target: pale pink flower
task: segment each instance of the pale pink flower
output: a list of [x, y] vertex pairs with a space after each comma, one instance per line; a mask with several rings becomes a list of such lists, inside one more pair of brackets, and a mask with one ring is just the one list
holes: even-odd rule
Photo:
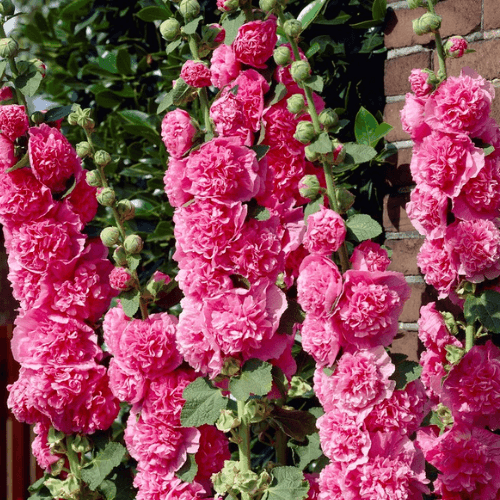
[[[263, 120], [265, 128], [265, 138], [264, 142], [266, 145], [273, 146], [287, 150], [287, 156], [298, 155], [304, 155], [304, 145], [294, 138], [295, 130], [299, 120], [287, 108], [286, 98], [265, 109], [263, 115]], [[306, 119], [307, 116], [301, 116], [301, 120]], [[270, 151], [265, 155], [269, 156]]]
[[405, 100], [406, 101], [404, 106], [400, 113], [400, 116], [403, 130], [412, 136], [411, 137], [418, 145], [425, 137], [431, 133], [431, 129], [424, 120], [425, 99], [418, 97], [411, 93], [407, 93]]
[[304, 238], [303, 243], [305, 247], [311, 254], [328, 255], [338, 250], [343, 243], [347, 232], [343, 218], [336, 212], [322, 205], [319, 211], [312, 214], [307, 218], [307, 229]]
[[127, 327], [130, 320], [125, 314], [120, 304], [116, 307], [110, 308], [105, 314], [103, 322], [103, 331], [104, 339], [108, 351], [115, 355], [120, 351], [120, 339], [123, 332]]
[[193, 196], [186, 191], [189, 186], [189, 181], [187, 181], [185, 177], [186, 159], [178, 159], [171, 156], [168, 162], [168, 167], [163, 178], [165, 189], [170, 205], [174, 207], [180, 207], [189, 201]]
[[345, 482], [345, 473], [346, 465], [340, 462], [332, 461], [321, 470], [319, 480], [319, 485], [320, 493], [317, 500], [345, 500], [347, 499], [352, 500], [352, 497], [348, 497], [347, 494]]
[[442, 390], [442, 378], [447, 375], [447, 371], [445, 370], [444, 365], [449, 363], [441, 355], [433, 351], [428, 351], [423, 352], [420, 356], [419, 362], [422, 367], [420, 378], [425, 387], [427, 392], [433, 403], [438, 404]]
[[338, 330], [335, 329], [330, 318], [318, 317], [311, 313], [307, 313], [300, 330], [302, 341], [302, 348], [313, 357], [318, 366], [332, 366], [336, 360], [340, 347], [340, 340]]
[[211, 84], [220, 89], [221, 89], [227, 85], [236, 78], [239, 73], [241, 68], [240, 64], [236, 59], [232, 47], [222, 44], [214, 50], [211, 59], [211, 64], [210, 68], [211, 74]]
[[48, 441], [48, 433], [50, 426], [46, 423], [39, 422], [35, 425], [34, 430], [36, 436], [31, 445], [32, 452], [36, 459], [39, 466], [46, 471], [50, 473], [51, 465], [64, 457], [60, 455], [54, 454], [51, 451], [51, 446]]
[[2, 134], [0, 134], [0, 173], [4, 174], [6, 170], [15, 165], [21, 158], [19, 157], [16, 158], [14, 155], [14, 143]]
[[449, 344], [453, 344], [459, 347], [462, 347], [461, 343], [455, 337], [450, 334], [443, 317], [441, 313], [437, 311], [435, 301], [425, 305], [420, 308], [420, 317], [418, 321], [419, 329], [418, 334], [419, 338], [427, 349], [441, 355], [445, 358], [446, 354], [445, 346]]
[[147, 389], [147, 378], [139, 371], [130, 369], [117, 358], [113, 357], [110, 362], [108, 370], [109, 384], [111, 390], [113, 394], [118, 400], [132, 404], [139, 403], [143, 398]]
[[215, 100], [210, 109], [210, 117], [213, 122], [218, 135], [224, 137], [238, 137], [241, 143], [247, 146], [251, 146], [253, 142], [253, 132], [248, 121], [243, 107], [243, 103], [230, 91]]
[[4, 105], [0, 106], [0, 131], [3, 136], [13, 143], [18, 138], [24, 135], [28, 130], [29, 126], [28, 117], [24, 106], [14, 104], [10, 105]]
[[352, 269], [372, 272], [377, 271], [386, 271], [388, 266], [390, 265], [390, 260], [387, 251], [378, 244], [367, 239], [355, 247], [350, 260], [352, 265]]
[[138, 490], [136, 500], [198, 500], [206, 497], [204, 488], [195, 481], [190, 483], [181, 481], [170, 469], [157, 464], [153, 465], [145, 462], [139, 462], [137, 469], [137, 473], [134, 479], [134, 485]]
[[162, 120], [161, 129], [161, 136], [169, 155], [179, 159], [192, 147], [197, 131], [189, 114], [184, 110], [178, 108], [167, 113]]
[[409, 77], [409, 81], [411, 86], [412, 91], [414, 92], [415, 96], [420, 98], [424, 97], [429, 94], [433, 90], [433, 86], [426, 82], [428, 81], [429, 75], [428, 73], [420, 69], [412, 69]]
[[187, 60], [183, 65], [181, 71], [180, 76], [186, 83], [192, 87], [199, 88], [206, 87], [211, 85], [211, 75], [209, 67], [200, 61]]

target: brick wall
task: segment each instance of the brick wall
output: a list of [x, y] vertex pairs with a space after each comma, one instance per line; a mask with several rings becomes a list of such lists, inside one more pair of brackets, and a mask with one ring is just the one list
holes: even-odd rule
[[[385, 44], [388, 50], [385, 71], [384, 85], [386, 98], [384, 114], [385, 120], [395, 128], [386, 136], [397, 148], [397, 153], [392, 159], [392, 165], [388, 167], [386, 177], [390, 193], [384, 199], [384, 227], [386, 234], [386, 245], [393, 250], [393, 260], [390, 269], [404, 273], [412, 289], [412, 294], [401, 315], [402, 338], [395, 341], [394, 348], [397, 352], [403, 352], [415, 360], [418, 349], [417, 323], [420, 305], [438, 299], [434, 289], [425, 284], [416, 264], [416, 256], [423, 240], [413, 227], [404, 209], [413, 185], [409, 169], [412, 143], [409, 136], [402, 130], [399, 113], [404, 104], [405, 93], [410, 92], [408, 77], [412, 68], [437, 68], [437, 56], [432, 35], [416, 36], [412, 28], [412, 20], [421, 16], [426, 9], [408, 9], [406, 1], [388, 0], [389, 11], [385, 33]], [[458, 59], [447, 59], [447, 71], [450, 76], [458, 75], [462, 67], [469, 66], [497, 86], [500, 92], [500, 0], [443, 0], [436, 5], [436, 13], [442, 16], [443, 20], [440, 32], [444, 40], [451, 35], [462, 35], [469, 43], [469, 48], [477, 51]], [[493, 102], [493, 116], [500, 123], [500, 96]], [[453, 305], [448, 301], [443, 306], [453, 311]]]

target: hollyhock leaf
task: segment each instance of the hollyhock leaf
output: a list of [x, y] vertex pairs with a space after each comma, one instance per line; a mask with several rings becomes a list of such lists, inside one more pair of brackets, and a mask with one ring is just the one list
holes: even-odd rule
[[244, 11], [230, 13], [222, 22], [222, 26], [226, 32], [224, 44], [230, 46], [236, 37], [238, 33], [238, 29], [244, 24], [246, 19]]
[[287, 309], [285, 310], [280, 319], [278, 330], [279, 332], [291, 335], [293, 331], [294, 326], [298, 323], [302, 323], [305, 317], [305, 313], [300, 306], [297, 301], [289, 300]]
[[307, 223], [307, 218], [311, 215], [315, 213], [320, 211], [320, 208], [323, 204], [323, 197], [321, 196], [316, 200], [312, 202], [308, 203], [304, 211], [304, 219]]
[[288, 500], [292, 499], [297, 500], [306, 500], [309, 488], [309, 484], [304, 480], [303, 473], [294, 467], [289, 466], [275, 467], [272, 471], [273, 480], [270, 486], [264, 493], [263, 500]]
[[157, 112], [159, 114], [163, 112], [168, 108], [173, 105], [173, 96], [174, 90], [172, 89], [164, 96], [160, 103], [158, 107]]
[[81, 17], [81, 11], [85, 6], [91, 2], [91, 0], [76, 0], [71, 2], [64, 7], [59, 13], [61, 19], [70, 20], [77, 14]]
[[311, 45], [306, 53], [306, 57], [309, 58], [311, 57], [319, 51], [321, 47], [320, 46], [318, 43], [313, 43], [315, 44]]
[[297, 18], [301, 23], [304, 31], [316, 18], [319, 14], [322, 8], [329, 0], [315, 0], [310, 3], [298, 14]]
[[176, 106], [182, 105], [186, 97], [190, 95], [193, 89], [180, 77], [176, 81], [173, 90], [173, 104]]
[[183, 481], [188, 483], [192, 483], [198, 471], [198, 466], [195, 460], [195, 454], [187, 454], [186, 462], [182, 466], [176, 473], [176, 476]]
[[186, 401], [181, 412], [181, 424], [185, 427], [198, 427], [205, 424], [213, 425], [219, 417], [221, 410], [227, 407], [228, 401], [222, 395], [220, 389], [214, 388], [208, 380], [200, 377], [187, 386], [184, 390], [183, 397]]
[[271, 215], [268, 209], [263, 207], [259, 207], [261, 208], [257, 213], [254, 218], [257, 220], [261, 221], [265, 221], [270, 219]]
[[159, 135], [155, 127], [151, 125], [152, 124], [148, 121], [150, 116], [146, 113], [136, 110], [126, 110], [118, 112], [118, 115], [127, 123], [133, 125], [141, 126], [150, 128], [155, 130], [156, 134]]
[[50, 478], [46, 480], [45, 484], [50, 491], [54, 498], [58, 498], [68, 500], [78, 497], [81, 492], [81, 483], [73, 474], [69, 474], [65, 480], [61, 480], [54, 478]]
[[103, 481], [99, 487], [99, 491], [105, 496], [106, 500], [135, 500], [137, 492], [133, 485], [133, 478], [130, 472], [130, 469], [122, 464], [115, 469], [105, 481]]
[[351, 236], [353, 236], [357, 242], [375, 238], [382, 233], [382, 228], [378, 222], [366, 214], [356, 214], [348, 218], [345, 224]]
[[292, 448], [299, 458], [299, 462], [297, 465], [298, 469], [303, 470], [307, 467], [308, 464], [314, 460], [316, 460], [322, 455], [322, 451], [320, 447], [320, 441], [318, 432], [308, 436], [307, 443], [303, 445], [299, 445], [290, 441], [288, 443], [288, 447]]
[[26, 166], [29, 164], [29, 155], [27, 152], [16, 164], [6, 170], [6, 173], [9, 173], [15, 170], [17, 170]]
[[339, 213], [342, 214], [346, 213], [349, 209], [353, 205], [355, 200], [355, 196], [350, 192], [344, 188], [340, 188], [336, 187], [335, 194], [339, 207]]
[[270, 148], [270, 146], [264, 145], [256, 145], [249, 148], [251, 149], [255, 152], [257, 156], [257, 160], [259, 161], [266, 155]]
[[411, 382], [419, 378], [422, 370], [422, 366], [418, 362], [406, 360], [396, 365], [396, 370], [390, 378], [396, 382], [396, 389], [403, 389]]
[[310, 152], [315, 152], [321, 154], [325, 154], [329, 153], [333, 151], [333, 147], [331, 139], [329, 137], [328, 133], [324, 132], [319, 135], [319, 136], [316, 140], [309, 145]]
[[167, 55], [174, 51], [182, 42], [183, 41], [182, 38], [180, 38], [176, 40], [172, 42], [171, 42], [167, 45], [166, 50]]
[[372, 6], [372, 15], [374, 20], [383, 20], [385, 16], [387, 9], [387, 0], [375, 0]]
[[126, 452], [126, 448], [118, 442], [110, 442], [101, 452], [97, 454], [95, 458], [81, 470], [82, 479], [88, 484], [89, 488], [93, 491], [100, 485], [112, 470], [120, 464]]
[[372, 147], [368, 145], [364, 144], [359, 144], [351, 142], [344, 144], [346, 151], [346, 158], [345, 163], [350, 163], [359, 164], [367, 162], [374, 158], [377, 154], [376, 150]]
[[319, 93], [321, 93], [323, 90], [324, 85], [323, 78], [318, 75], [314, 75], [307, 79], [303, 82], [306, 86]]
[[162, 21], [167, 19], [171, 17], [171, 13], [168, 9], [164, 7], [154, 6], [150, 6], [142, 9], [136, 14], [141, 20], [148, 22], [152, 22], [158, 20]]
[[272, 365], [257, 359], [251, 359], [244, 364], [240, 376], [232, 378], [228, 388], [237, 400], [246, 401], [252, 394], [262, 396], [268, 393], [272, 387]]
[[468, 324], [472, 324], [476, 321], [478, 321], [492, 333], [500, 333], [500, 293], [492, 290], [486, 290], [478, 297], [468, 296], [465, 302], [464, 309], [464, 314]]
[[300, 442], [303, 442], [306, 438], [306, 436], [316, 433], [316, 419], [310, 412], [280, 407], [276, 406], [272, 411], [269, 420], [282, 430], [287, 435]]
[[16, 78], [14, 82], [16, 88], [20, 90], [23, 94], [28, 97], [32, 97], [36, 92], [43, 78], [42, 74], [37, 71], [36, 72], [32, 72], [27, 75], [23, 74]]
[[184, 26], [182, 30], [184, 34], [191, 35], [195, 33], [199, 23], [203, 18], [202, 16], [199, 16], [188, 23]]
[[124, 312], [129, 318], [133, 318], [140, 306], [140, 290], [133, 289], [122, 293], [120, 296], [121, 304]]
[[376, 118], [365, 108], [361, 107], [358, 112], [355, 119], [355, 125], [354, 129], [356, 140], [357, 142], [362, 144], [371, 145], [372, 141], [373, 141], [372, 136], [378, 125]]
[[322, 16], [319, 16], [314, 22], [315, 24], [330, 25], [337, 25], [346, 23], [352, 16], [348, 14], [343, 11], [340, 11], [340, 12], [336, 18], [330, 20], [326, 19]]
[[136, 270], [139, 264], [141, 259], [139, 255], [130, 255], [128, 256], [127, 257], [127, 264], [130, 271], [132, 271]]
[[270, 101], [269, 106], [271, 106], [279, 102], [280, 101], [287, 95], [288, 91], [287, 87], [282, 83], [278, 83], [275, 88], [274, 92], [274, 96], [272, 100]]
[[67, 105], [69, 106], [64, 106], [53, 108], [47, 111], [45, 115], [45, 121], [48, 122], [53, 122], [61, 119], [64, 118], [69, 115], [72, 111], [72, 109], [73, 105]]

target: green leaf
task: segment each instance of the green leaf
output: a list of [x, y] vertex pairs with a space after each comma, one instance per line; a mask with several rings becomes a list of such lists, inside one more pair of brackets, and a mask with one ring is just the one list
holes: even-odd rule
[[327, 132], [322, 132], [315, 141], [311, 143], [308, 147], [311, 152], [315, 152], [321, 154], [327, 154], [333, 151], [333, 147], [332, 142]]
[[18, 162], [11, 167], [10, 167], [4, 172], [9, 173], [13, 171], [24, 167], [29, 165], [29, 155], [27, 152]]
[[367, 214], [354, 214], [346, 222], [346, 227], [357, 242], [359, 242], [377, 237], [382, 233], [382, 229], [381, 225]]
[[83, 17], [89, 12], [85, 7], [93, 1], [91, 0], [73, 0], [64, 7], [59, 11], [59, 15], [61, 19], [70, 20], [78, 15], [79, 17]]
[[349, 209], [353, 205], [355, 200], [355, 196], [350, 192], [346, 189], [341, 187], [336, 187], [335, 194], [339, 208], [339, 213], [342, 214], [346, 213]]
[[174, 51], [182, 42], [183, 41], [182, 38], [178, 38], [178, 39], [171, 42], [167, 45], [166, 50], [167, 55]]
[[378, 26], [382, 23], [382, 20], [366, 20], [368, 21], [359, 22], [359, 23], [352, 24], [349, 26], [355, 29], [367, 29]]
[[321, 10], [328, 2], [328, 0], [315, 0], [310, 3], [298, 14], [297, 18], [302, 24], [303, 30], [305, 30], [315, 19], [319, 14]]
[[260, 207], [260, 209], [254, 218], [259, 221], [265, 221], [270, 219], [271, 215], [270, 211], [266, 208], [264, 207]]
[[135, 289], [133, 290], [126, 291], [120, 294], [120, 301], [124, 312], [129, 318], [133, 318], [140, 306], [140, 291]]
[[297, 466], [299, 470], [304, 470], [313, 460], [317, 460], [322, 455], [322, 451], [320, 447], [320, 442], [319, 435], [316, 433], [309, 435], [306, 444], [300, 445], [291, 441], [288, 442], [288, 446], [293, 449], [294, 453], [299, 457], [299, 462]]
[[159, 20], [163, 21], [169, 18], [171, 15], [170, 11], [163, 7], [157, 6], [150, 6], [142, 9], [136, 14], [140, 19], [147, 22], [151, 22]]
[[163, 112], [168, 108], [173, 105], [173, 98], [174, 90], [172, 89], [164, 96], [160, 103], [158, 107], [157, 112], [159, 114]]
[[374, 20], [383, 20], [385, 17], [387, 9], [387, 0], [374, 0], [372, 7], [372, 16]]
[[118, 115], [126, 122], [131, 124], [143, 126], [148, 127], [154, 130], [157, 130], [149, 123], [149, 116], [147, 113], [136, 110], [126, 110], [118, 112]]
[[413, 361], [405, 360], [404, 361], [396, 365], [396, 370], [390, 378], [396, 381], [396, 389], [403, 389], [411, 382], [419, 378], [422, 370], [422, 366], [417, 362]]
[[352, 16], [348, 14], [343, 11], [341, 11], [337, 17], [333, 19], [329, 20], [328, 20], [323, 17], [317, 18], [314, 22], [316, 23], [314, 24], [331, 25], [338, 25], [346, 23]]
[[116, 66], [119, 73], [123, 75], [128, 75], [132, 73], [131, 60], [130, 55], [128, 51], [124, 49], [120, 49], [117, 53], [116, 62]]
[[126, 448], [118, 442], [109, 442], [104, 449], [104, 450], [97, 454], [93, 460], [81, 470], [82, 479], [88, 484], [89, 488], [93, 491], [100, 485], [112, 470], [120, 464], [126, 452]]
[[133, 477], [131, 473], [131, 469], [126, 467], [122, 464], [114, 469], [107, 479], [102, 482], [99, 487], [99, 491], [105, 496], [106, 500], [135, 500], [137, 493], [133, 485]]
[[193, 90], [180, 76], [176, 81], [175, 86], [173, 89], [173, 105], [178, 106], [182, 104], [187, 96], [193, 92]]
[[472, 296], [468, 296], [465, 302], [464, 309], [464, 314], [468, 324], [472, 324], [478, 320], [486, 329], [493, 333], [500, 333], [500, 293], [493, 290], [486, 290], [478, 297]]
[[182, 466], [179, 470], [175, 473], [177, 477], [183, 481], [188, 483], [192, 483], [198, 471], [198, 466], [195, 460], [195, 454], [187, 454], [186, 462]]
[[306, 500], [309, 488], [309, 484], [304, 480], [303, 473], [295, 467], [288, 466], [272, 468], [272, 475], [273, 479], [271, 485], [264, 493], [263, 500]]
[[226, 32], [224, 43], [230, 46], [236, 37], [239, 28], [244, 24], [246, 19], [244, 11], [237, 11], [229, 14], [222, 22], [222, 26], [225, 30], [225, 34]]
[[392, 126], [385, 122], [383, 122], [379, 124], [377, 128], [374, 132], [372, 138], [372, 142], [370, 145], [374, 148], [379, 141], [379, 140], [389, 133], [393, 128]]
[[288, 436], [300, 442], [305, 440], [307, 435], [315, 434], [317, 432], [316, 423], [316, 419], [312, 414], [307, 411], [304, 411], [292, 409], [287, 409], [277, 406], [275, 406], [271, 413], [269, 418], [270, 422], [277, 426]]
[[16, 88], [20, 90], [25, 96], [29, 97], [33, 97], [38, 89], [43, 77], [40, 72], [31, 72], [27, 75], [23, 74], [17, 77], [14, 82]]
[[315, 91], [319, 93], [323, 91], [324, 84], [323, 79], [322, 77], [318, 75], [314, 75], [304, 81], [303, 83], [310, 88]]
[[288, 90], [286, 86], [282, 83], [278, 83], [275, 88], [273, 97], [269, 104], [269, 106], [271, 106], [277, 103], [283, 99], [287, 94]]
[[256, 154], [257, 156], [257, 160], [259, 161], [266, 155], [270, 148], [270, 146], [266, 145], [255, 145], [250, 147]]
[[368, 145], [349, 142], [344, 144], [346, 151], [346, 158], [343, 163], [352, 164], [359, 164], [367, 162], [374, 158], [377, 154], [376, 150], [372, 147]]
[[250, 359], [243, 366], [240, 377], [233, 377], [230, 382], [229, 387], [230, 392], [237, 400], [246, 401], [252, 394], [260, 396], [266, 395], [272, 389], [272, 365], [257, 359]]
[[97, 61], [98, 65], [103, 69], [110, 72], [110, 73], [117, 74], [119, 73], [117, 67], [117, 55], [114, 53], [110, 52], [104, 57], [100, 57]]
[[306, 223], [307, 223], [308, 216], [312, 214], [320, 211], [320, 208], [323, 204], [323, 198], [321, 195], [319, 198], [314, 201], [308, 203], [304, 211], [304, 219]]
[[220, 389], [214, 388], [208, 380], [200, 377], [187, 386], [184, 390], [183, 397], [186, 401], [181, 412], [181, 424], [185, 427], [198, 427], [205, 424], [213, 425], [219, 417], [221, 410], [227, 408], [228, 400], [222, 396]]
[[187, 35], [191, 35], [195, 33], [200, 22], [203, 18], [204, 17], [200, 16], [187, 23], [183, 28], [183, 32]]
[[7, 60], [2, 60], [4, 61], [0, 61], [0, 78], [3, 78], [7, 65]]
[[277, 331], [281, 333], [290, 335], [293, 334], [293, 330], [295, 325], [303, 322], [305, 318], [305, 312], [301, 308], [297, 301], [289, 299], [287, 308], [281, 316], [279, 326]]
[[367, 110], [363, 107], [361, 107], [358, 112], [355, 119], [354, 129], [356, 140], [359, 143], [368, 145], [372, 145], [373, 140], [372, 136], [377, 128], [378, 127], [378, 123], [375, 117]]
[[45, 121], [48, 122], [53, 122], [61, 119], [64, 118], [69, 115], [72, 111], [72, 105], [67, 105], [69, 106], [64, 106], [53, 108], [47, 111], [45, 115]]
[[150, 242], [165, 242], [169, 240], [173, 237], [173, 224], [169, 221], [160, 221], [156, 227], [154, 232], [148, 236], [147, 241]]

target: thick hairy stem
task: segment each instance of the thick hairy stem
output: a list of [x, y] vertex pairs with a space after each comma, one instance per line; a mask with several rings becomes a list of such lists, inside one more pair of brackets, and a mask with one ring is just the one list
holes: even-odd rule
[[474, 343], [475, 333], [475, 329], [473, 325], [467, 325], [465, 335], [466, 333], [465, 344], [465, 351], [467, 352], [473, 347]]
[[[251, 471], [250, 454], [250, 426], [247, 419], [244, 415], [245, 403], [244, 401], [237, 401], [238, 417], [240, 419], [241, 423], [238, 429], [238, 445], [240, 469], [241, 472]], [[245, 492], [241, 492], [241, 500], [250, 500], [249, 494]]]
[[[446, 58], [441, 36], [440, 36], [439, 30], [434, 33], [435, 38], [439, 64], [439, 70], [438, 77], [443, 80], [447, 78], [447, 72], [446, 68], [445, 59]], [[436, 14], [435, 13], [434, 5], [432, 0], [427, 0], [428, 5], [428, 9], [432, 14]]]

